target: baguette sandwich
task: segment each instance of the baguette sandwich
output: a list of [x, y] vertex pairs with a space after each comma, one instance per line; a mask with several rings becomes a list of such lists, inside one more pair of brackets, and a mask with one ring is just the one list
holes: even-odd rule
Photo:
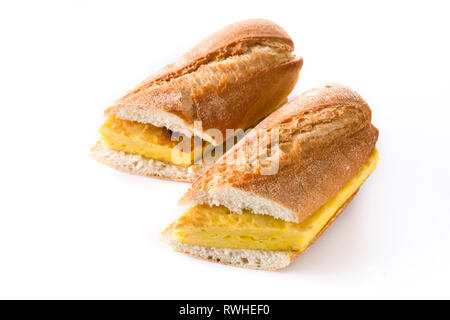
[[328, 84], [303, 93], [267, 117], [195, 181], [179, 203], [192, 206], [162, 233], [162, 238], [176, 250], [196, 257], [241, 267], [270, 270], [286, 267], [312, 244], [345, 208], [377, 165], [378, 153], [375, 147], [379, 132], [371, 123], [371, 110], [367, 104], [357, 93], [346, 87], [338, 84]]
[[183, 181], [192, 181], [202, 173], [210, 163], [201, 160], [203, 154], [222, 147], [230, 135], [227, 130], [249, 129], [282, 105], [296, 84], [303, 60], [293, 54], [294, 46], [292, 40], [282, 28], [270, 21], [256, 19], [239, 22], [231, 25], [203, 40], [179, 59], [148, 78], [117, 101], [105, 111], [106, 120], [99, 130], [102, 139], [91, 149], [91, 154], [95, 159], [116, 169], [130, 173], [148, 176], [154, 176]]

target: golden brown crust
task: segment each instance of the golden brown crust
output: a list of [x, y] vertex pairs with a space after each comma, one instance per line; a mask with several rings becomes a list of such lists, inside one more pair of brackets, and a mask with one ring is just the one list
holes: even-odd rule
[[[369, 106], [357, 93], [346, 87], [336, 84], [330, 84], [305, 92], [276, 111], [257, 126], [233, 148], [196, 180], [180, 202], [187, 204], [197, 191], [223, 187], [232, 187], [278, 204], [291, 212], [295, 217], [296, 222], [302, 222], [336, 194], [360, 169], [374, 148], [378, 137], [378, 131], [371, 123], [371, 112]], [[257, 156], [265, 137], [270, 137], [270, 129], [278, 129], [279, 143], [270, 149], [271, 156], [262, 160]], [[264, 175], [263, 171], [276, 166], [278, 159], [278, 171], [271, 175]]]
[[164, 67], [160, 71], [146, 79], [137, 90], [147, 85], [160, 81], [166, 81], [196, 70], [201, 65], [219, 59], [223, 59], [229, 56], [236, 55], [243, 52], [247, 44], [266, 43], [291, 51], [294, 51], [294, 43], [285, 30], [271, 21], [263, 19], [248, 19], [230, 25], [204, 39], [194, 47], [173, 63]]
[[[258, 121], [278, 107], [294, 87], [303, 62], [302, 58], [296, 58], [292, 53], [294, 48], [292, 40], [282, 28], [270, 21], [257, 19], [235, 23], [205, 39], [178, 60], [144, 81], [136, 88], [117, 101], [104, 112], [108, 115], [115, 114], [121, 110], [132, 107], [150, 111], [157, 110], [169, 113], [182, 120], [187, 127], [192, 127], [195, 121], [202, 121], [203, 132], [213, 127], [221, 130], [224, 136], [226, 129], [245, 129]], [[223, 141], [214, 141], [216, 145]]]
[[227, 129], [246, 129], [255, 124], [281, 106], [283, 102], [293, 89], [297, 80], [299, 71], [304, 61], [300, 58], [288, 62], [260, 72], [234, 83], [225, 85], [219, 92], [216, 87], [210, 87], [209, 90], [205, 90], [199, 95], [193, 95], [192, 99], [197, 107], [196, 110], [196, 115], [192, 120], [201, 121], [204, 129], [214, 128], [220, 130], [224, 136]]

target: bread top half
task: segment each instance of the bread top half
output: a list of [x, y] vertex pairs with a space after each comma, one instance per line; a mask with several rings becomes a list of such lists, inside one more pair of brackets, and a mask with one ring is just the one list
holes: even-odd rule
[[[217, 204], [232, 203], [219, 194], [234, 194], [243, 200], [237, 206], [244, 209], [255, 210], [258, 201], [272, 204], [274, 208], [280, 208], [287, 213], [276, 216], [283, 219], [300, 223], [315, 212], [338, 192], [360, 169], [373, 151], [378, 137], [378, 131], [371, 123], [371, 111], [367, 103], [354, 91], [340, 84], [327, 84], [303, 93], [270, 115], [195, 181], [189, 190], [180, 201], [180, 204], [212, 203]], [[270, 212], [262, 213], [275, 215]]]
[[[123, 119], [154, 124], [189, 136], [196, 135], [216, 145], [222, 143], [226, 137], [226, 129], [245, 129], [253, 125], [279, 107], [285, 100], [296, 84], [303, 60], [293, 54], [294, 46], [291, 38], [281, 27], [268, 20], [254, 19], [232, 24], [206, 38], [176, 61], [148, 78], [117, 101], [105, 111], [105, 115], [114, 115]], [[209, 129], [217, 129], [223, 136], [219, 136]]]

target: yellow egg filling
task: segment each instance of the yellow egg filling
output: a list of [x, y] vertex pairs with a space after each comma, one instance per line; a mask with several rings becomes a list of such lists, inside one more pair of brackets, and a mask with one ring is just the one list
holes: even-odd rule
[[344, 204], [360, 187], [377, 166], [379, 155], [376, 148], [366, 162], [358, 172], [338, 193], [311, 216], [301, 223], [292, 223], [266, 215], [256, 214], [246, 210], [242, 214], [233, 212], [223, 206], [213, 207], [205, 205], [199, 205], [189, 208], [174, 224], [172, 230], [172, 238], [182, 244], [197, 245], [201, 246], [240, 249], [279, 250], [288, 250], [303, 251]]
[[[111, 149], [140, 155], [144, 157], [166, 162], [177, 165], [188, 166], [192, 165], [196, 159], [200, 157], [203, 151], [210, 144], [197, 138], [188, 138], [181, 135], [178, 141], [172, 140], [172, 134], [168, 129], [154, 126], [150, 124], [146, 124], [133, 121], [125, 120], [114, 117], [108, 117], [99, 129], [102, 142]], [[194, 144], [194, 139], [198, 140]]]

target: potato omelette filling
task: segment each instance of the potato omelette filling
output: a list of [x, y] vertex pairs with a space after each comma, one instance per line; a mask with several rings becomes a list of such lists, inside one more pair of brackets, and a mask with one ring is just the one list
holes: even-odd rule
[[197, 245], [201, 246], [240, 249], [277, 250], [291, 250], [300, 251], [304, 250], [320, 231], [325, 227], [327, 223], [344, 204], [359, 188], [376, 167], [379, 159], [378, 152], [375, 148], [367, 161], [353, 178], [331, 199], [316, 212], [301, 223], [292, 223], [266, 215], [256, 214], [246, 210], [242, 214], [233, 212], [223, 206], [213, 207], [205, 205], [198, 205], [190, 208], [175, 222], [172, 228], [172, 238], [182, 244]]
[[[178, 165], [189, 166], [193, 164], [197, 158], [199, 158], [209, 143], [205, 141], [200, 141], [199, 138], [188, 138], [180, 136], [178, 141], [172, 140], [171, 131], [165, 128], [157, 127], [152, 125], [121, 119], [112, 116], [107, 118], [99, 130], [102, 142], [108, 146], [112, 150], [122, 151], [143, 156], [149, 158]], [[198, 139], [194, 146], [194, 139]]]

